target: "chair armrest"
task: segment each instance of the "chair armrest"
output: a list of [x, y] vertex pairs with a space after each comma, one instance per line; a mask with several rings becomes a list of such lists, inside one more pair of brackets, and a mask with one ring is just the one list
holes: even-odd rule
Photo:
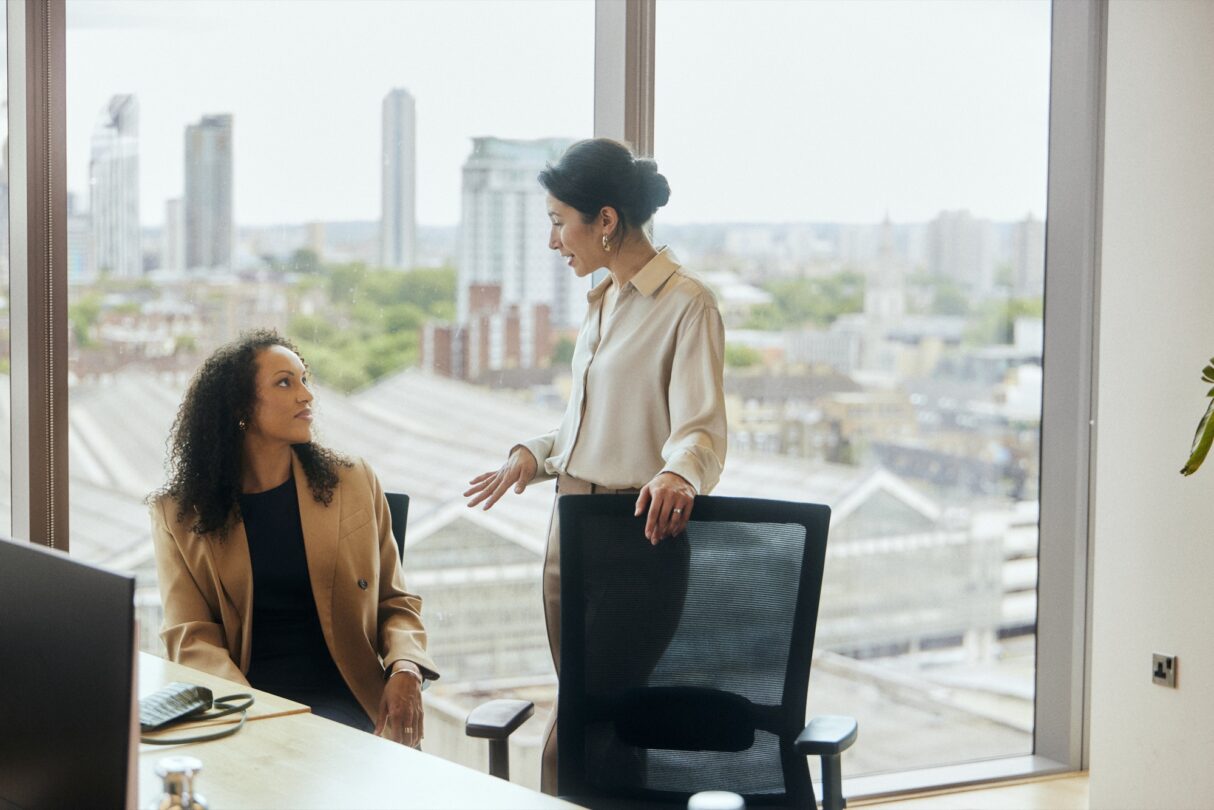
[[837, 755], [852, 745], [857, 738], [858, 724], [854, 718], [845, 716], [823, 716], [813, 718], [795, 741], [795, 750], [802, 755]]
[[504, 740], [524, 722], [534, 714], [534, 705], [531, 701], [499, 699], [487, 702], [475, 708], [467, 717], [465, 729], [467, 736], [495, 740]]

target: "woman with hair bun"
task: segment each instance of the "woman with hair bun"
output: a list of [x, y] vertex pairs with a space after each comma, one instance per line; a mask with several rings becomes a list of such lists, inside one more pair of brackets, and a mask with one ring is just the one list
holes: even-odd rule
[[[655, 248], [643, 228], [670, 197], [670, 186], [652, 159], [636, 158], [624, 144], [600, 137], [575, 143], [537, 178], [548, 192], [549, 247], [559, 252], [580, 279], [603, 267], [609, 272], [587, 295], [589, 306], [574, 349], [572, 394], [559, 429], [514, 446], [500, 469], [482, 474], [471, 480], [469, 505], [490, 509], [509, 489], [519, 492], [532, 483], [556, 478], [558, 494], [637, 494], [636, 515], [647, 515], [645, 535], [653, 545], [684, 530], [698, 494], [710, 492], [719, 479], [726, 453], [726, 421], [723, 392], [724, 328], [715, 298], [705, 284], [686, 272], [668, 248]], [[553, 506], [543, 577], [543, 595], [550, 646], [559, 671], [560, 572], [558, 511]], [[544, 754], [542, 783], [545, 792], [555, 792], [555, 746], [552, 722]]]

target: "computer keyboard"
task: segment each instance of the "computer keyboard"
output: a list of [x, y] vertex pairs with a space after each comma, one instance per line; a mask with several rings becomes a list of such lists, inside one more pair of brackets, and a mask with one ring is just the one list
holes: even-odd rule
[[181, 682], [172, 682], [139, 701], [139, 717], [141, 729], [145, 731], [159, 728], [177, 719], [201, 713], [212, 708], [212, 691], [204, 687]]

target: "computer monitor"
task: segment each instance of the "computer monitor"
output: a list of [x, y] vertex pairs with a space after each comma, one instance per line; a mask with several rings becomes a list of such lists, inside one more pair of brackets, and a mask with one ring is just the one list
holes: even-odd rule
[[66, 554], [33, 544], [0, 538], [0, 808], [97, 807], [135, 807], [136, 750], [134, 578], [73, 560]]

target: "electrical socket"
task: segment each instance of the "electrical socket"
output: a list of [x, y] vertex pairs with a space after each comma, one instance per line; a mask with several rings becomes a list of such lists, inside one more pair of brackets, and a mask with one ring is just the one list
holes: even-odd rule
[[1176, 673], [1178, 661], [1176, 656], [1171, 656], [1155, 653], [1152, 657], [1152, 679], [1155, 684], [1176, 689]]

